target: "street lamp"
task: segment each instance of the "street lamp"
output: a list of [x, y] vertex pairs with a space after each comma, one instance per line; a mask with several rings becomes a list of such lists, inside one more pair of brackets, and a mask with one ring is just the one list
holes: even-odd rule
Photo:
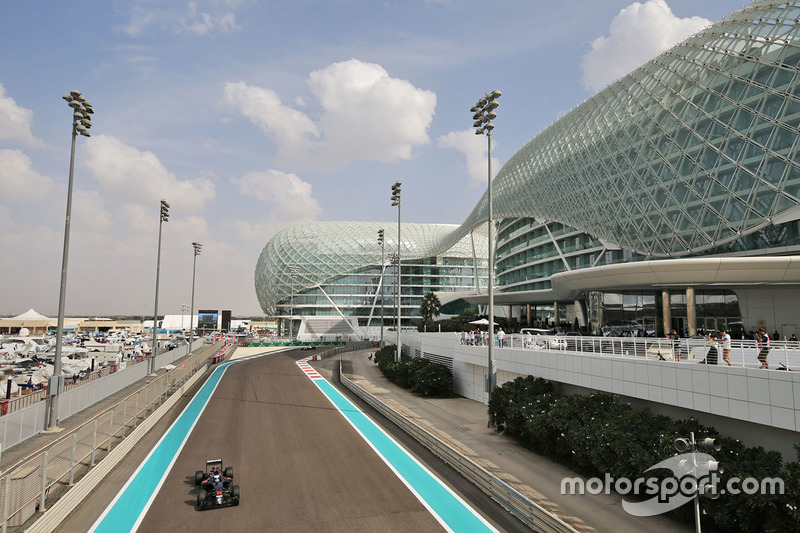
[[293, 311], [294, 289], [295, 277], [299, 274], [299, 267], [293, 264], [290, 268], [290, 274], [292, 279], [291, 286], [290, 312], [289, 331], [289, 335], [290, 341], [293, 340]]
[[381, 251], [380, 284], [381, 290], [380, 294], [381, 302], [380, 343], [379, 345], [381, 349], [384, 345], [384, 279], [385, 245], [385, 238], [384, 229], [382, 228], [378, 230], [378, 241], [381, 246]]
[[163, 222], [168, 221], [169, 213], [169, 205], [163, 198], [160, 203], [159, 229], [156, 276], [155, 299], [153, 326], [153, 336], [151, 352], [149, 363], [149, 374], [155, 373], [155, 359], [158, 354], [157, 343], [157, 334], [158, 330], [157, 323], [158, 301], [160, 264], [162, 228]]
[[[496, 384], [496, 379], [493, 348], [494, 348], [494, 256], [493, 252], [494, 242], [494, 230], [492, 196], [491, 147], [492, 131], [494, 127], [492, 122], [497, 116], [495, 110], [499, 105], [496, 100], [502, 95], [498, 89], [479, 99], [478, 103], [469, 110], [474, 113], [473, 117], [476, 136], [486, 134], [488, 142], [488, 190], [487, 194], [488, 210], [488, 311], [488, 332], [489, 336], [488, 351], [488, 380], [487, 403], [490, 400], [493, 388]], [[488, 424], [491, 428], [494, 423], [494, 416], [490, 409]]]
[[401, 359], [401, 270], [400, 248], [401, 236], [401, 182], [397, 181], [392, 186], [392, 206], [397, 206], [398, 210], [397, 248], [397, 331], [396, 350], [395, 361], [400, 363]]
[[200, 254], [203, 245], [197, 242], [192, 242], [194, 254], [193, 255], [193, 265], [192, 288], [190, 319], [190, 339], [189, 346], [187, 349], [187, 356], [193, 344], [194, 326], [194, 315], [193, 310], [194, 306], [195, 284], [196, 260], [197, 256]]
[[84, 97], [80, 91], [73, 90], [62, 97], [73, 110], [72, 133], [65, 225], [60, 288], [57, 329], [53, 376], [49, 379], [48, 388], [50, 397], [48, 429], [58, 427], [58, 403], [60, 391], [63, 385], [61, 356], [62, 348], [67, 274], [71, 213], [76, 138], [78, 134], [90, 138], [91, 119], [90, 115], [94, 113], [91, 102]]

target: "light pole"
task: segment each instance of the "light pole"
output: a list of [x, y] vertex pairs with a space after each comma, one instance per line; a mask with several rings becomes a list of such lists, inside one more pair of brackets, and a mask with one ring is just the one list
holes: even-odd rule
[[53, 376], [49, 379], [48, 388], [50, 401], [49, 410], [48, 429], [58, 427], [58, 405], [59, 395], [63, 382], [61, 374], [62, 370], [61, 354], [62, 350], [67, 274], [69, 248], [70, 226], [76, 140], [78, 134], [90, 138], [91, 119], [90, 115], [94, 113], [92, 105], [79, 91], [73, 90], [68, 94], [64, 94], [63, 98], [73, 110], [72, 133], [66, 211], [60, 288], [57, 329]]
[[293, 339], [293, 311], [294, 289], [294, 284], [296, 276], [299, 274], [299, 267], [293, 264], [290, 268], [290, 274], [292, 279], [291, 286], [290, 312], [289, 329], [289, 336], [291, 342]]
[[181, 333], [184, 337], [184, 341], [186, 340], [185, 335], [185, 328], [184, 323], [185, 311], [189, 310], [189, 304], [181, 304]]
[[[496, 117], [495, 109], [499, 106], [496, 100], [502, 93], [497, 89], [479, 99], [478, 103], [469, 110], [474, 113], [473, 117], [474, 121], [473, 127], [477, 128], [475, 132], [476, 136], [486, 134], [488, 142], [488, 190], [487, 195], [488, 211], [488, 323], [489, 342], [488, 347], [488, 380], [487, 403], [491, 398], [492, 391], [496, 383], [496, 379], [494, 359], [494, 285], [493, 281], [494, 275], [494, 231], [492, 197], [491, 146], [492, 131], [494, 127], [492, 122]], [[488, 426], [494, 425], [494, 414], [489, 410]]]
[[160, 264], [161, 246], [162, 228], [163, 222], [168, 221], [169, 213], [169, 205], [163, 198], [160, 203], [159, 230], [157, 258], [156, 282], [155, 289], [155, 300], [153, 326], [153, 335], [151, 353], [149, 361], [149, 374], [155, 373], [155, 359], [158, 354], [157, 336], [158, 328], [157, 322], [158, 302]]
[[401, 256], [400, 252], [401, 232], [401, 182], [397, 181], [392, 186], [392, 206], [397, 206], [398, 210], [397, 248], [397, 333], [396, 350], [395, 361], [400, 363], [401, 359]]
[[384, 229], [382, 228], [378, 230], [378, 241], [381, 246], [381, 256], [380, 279], [381, 293], [380, 291], [381, 305], [381, 317], [380, 342], [379, 346], [381, 349], [384, 345], [384, 274], [385, 252], [385, 238]]
[[194, 326], [194, 315], [193, 310], [194, 306], [195, 284], [196, 260], [197, 256], [200, 254], [203, 245], [197, 242], [192, 242], [194, 254], [193, 255], [193, 265], [192, 288], [190, 319], [190, 339], [189, 346], [187, 349], [187, 356], [193, 344]]

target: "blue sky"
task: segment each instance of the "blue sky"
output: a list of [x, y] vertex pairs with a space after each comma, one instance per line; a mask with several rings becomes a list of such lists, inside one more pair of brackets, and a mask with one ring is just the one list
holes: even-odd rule
[[486, 91], [502, 90], [493, 138], [493, 172], [539, 132], [600, 89], [696, 31], [742, 7], [743, 0], [652, 0], [640, 3], [612, 0], [475, 2], [471, 0], [383, 1], [130, 0], [56, 2], [34, 0], [5, 3], [0, 28], [0, 123], [0, 315], [15, 315], [32, 308], [51, 316], [57, 315], [72, 115], [61, 95], [77, 88], [94, 104], [92, 138], [77, 137], [66, 315], [97, 316], [116, 314], [153, 315], [159, 200], [170, 202], [170, 220], [163, 226], [159, 314], [178, 314], [191, 297], [192, 240], [205, 245], [197, 261], [196, 308], [231, 309], [236, 316], [260, 315], [253, 283], [255, 263], [263, 247], [276, 232], [294, 222], [312, 220], [364, 220], [396, 222], [390, 187], [397, 179], [403, 183], [402, 219], [409, 222], [461, 224], [486, 189], [486, 138], [473, 135], [470, 108]]

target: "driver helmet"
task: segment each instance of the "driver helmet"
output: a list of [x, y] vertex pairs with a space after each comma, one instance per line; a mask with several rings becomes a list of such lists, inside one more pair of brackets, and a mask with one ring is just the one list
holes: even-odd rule
[[213, 478], [214, 482], [219, 482], [221, 477], [218, 471], [216, 473], [215, 471]]

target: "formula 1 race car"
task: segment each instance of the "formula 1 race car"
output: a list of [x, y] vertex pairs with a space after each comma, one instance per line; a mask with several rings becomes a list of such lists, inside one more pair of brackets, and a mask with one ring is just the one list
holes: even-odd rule
[[199, 486], [197, 497], [197, 506], [199, 510], [239, 505], [239, 485], [233, 485], [233, 467], [223, 468], [223, 463], [221, 459], [206, 460], [206, 471], [198, 470], [195, 474], [195, 484]]

